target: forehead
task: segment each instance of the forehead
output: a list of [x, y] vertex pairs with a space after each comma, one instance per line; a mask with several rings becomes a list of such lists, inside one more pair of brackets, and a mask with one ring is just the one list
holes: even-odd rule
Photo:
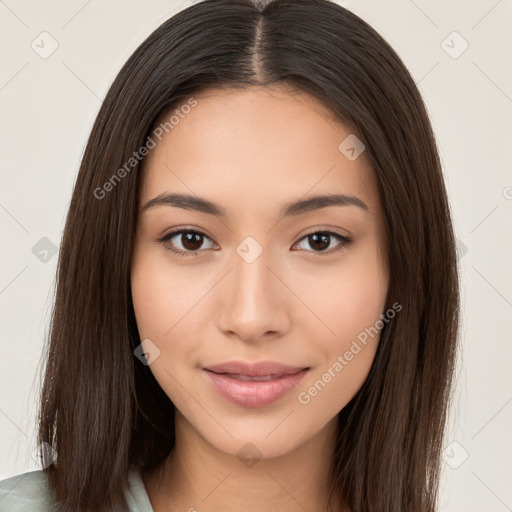
[[338, 147], [348, 137], [354, 137], [349, 126], [337, 120], [332, 112], [317, 99], [306, 93], [283, 86], [269, 88], [253, 87], [245, 89], [209, 89], [194, 95], [195, 107], [182, 109], [187, 102], [177, 105], [160, 120], [164, 122], [174, 114], [172, 126], [168, 125], [161, 140], [144, 160], [141, 204], [163, 192], [180, 191], [209, 197], [228, 204], [236, 198], [243, 204], [276, 201], [280, 204], [289, 200], [316, 193], [340, 193], [358, 196], [373, 210], [379, 202], [374, 174], [363, 152], [356, 160], [350, 161]]

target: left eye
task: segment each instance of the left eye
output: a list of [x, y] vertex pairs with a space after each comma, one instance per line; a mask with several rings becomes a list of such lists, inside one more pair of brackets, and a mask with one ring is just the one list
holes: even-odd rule
[[[339, 250], [345, 246], [349, 245], [352, 240], [348, 237], [332, 231], [319, 231], [308, 234], [300, 240], [305, 240], [309, 245], [311, 247], [318, 249], [312, 252], [326, 253], [330, 254]], [[334, 250], [326, 251], [331, 245], [329, 240], [333, 238], [338, 239], [338, 248]]]
[[[205, 239], [210, 241], [213, 246], [214, 242], [205, 234], [199, 231], [193, 230], [178, 230], [165, 235], [156, 241], [164, 244], [165, 248], [180, 256], [194, 256], [202, 251], [199, 250], [204, 243]], [[292, 247], [299, 246], [302, 241], [306, 241], [315, 251], [309, 251], [303, 248], [300, 250], [305, 250], [309, 252], [325, 253], [330, 254], [337, 251], [351, 243], [352, 239], [338, 233], [331, 231], [317, 231], [306, 235], [296, 244]], [[332, 237], [338, 240], [338, 248], [327, 251], [331, 245]], [[176, 238], [181, 247], [176, 248], [176, 242], [171, 241]]]

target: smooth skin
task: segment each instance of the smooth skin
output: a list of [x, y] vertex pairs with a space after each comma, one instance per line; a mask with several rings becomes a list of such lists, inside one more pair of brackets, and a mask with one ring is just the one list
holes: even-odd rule
[[[337, 415], [364, 384], [375, 356], [380, 336], [373, 337], [333, 378], [332, 367], [364, 329], [374, 325], [384, 311], [389, 280], [382, 209], [375, 176], [364, 154], [351, 162], [337, 147], [352, 132], [314, 97], [281, 85], [270, 88], [210, 89], [194, 96], [198, 104], [169, 131], [145, 159], [140, 194], [140, 207], [131, 276], [133, 302], [141, 340], [149, 339], [161, 352], [148, 367], [176, 409], [176, 447], [163, 465], [142, 475], [154, 512], [184, 511], [217, 512], [240, 509], [247, 512], [290, 511], [326, 512], [327, 508], [327, 476], [337, 431]], [[215, 391], [201, 368], [235, 359], [253, 362], [268, 360], [311, 369], [298, 386], [275, 402], [259, 408], [249, 408], [229, 402]], [[353, 205], [329, 206], [283, 218], [279, 215], [284, 204], [322, 194], [343, 194], [359, 198], [369, 209]], [[142, 210], [145, 203], [163, 193], [183, 193], [207, 199], [227, 210], [227, 218], [165, 204]], [[254, 239], [263, 252], [249, 264], [236, 250], [247, 237]], [[331, 368], [331, 380], [305, 405], [297, 399]], [[163, 243], [156, 240], [182, 227], [205, 233], [193, 244], [181, 233]], [[331, 234], [322, 246], [309, 236], [329, 230], [352, 239], [348, 246]], [[237, 454], [249, 452], [248, 442], [258, 449], [251, 465]], [[173, 253], [169, 248], [189, 252], [185, 257]], [[167, 484], [161, 487], [156, 482], [161, 476]]]

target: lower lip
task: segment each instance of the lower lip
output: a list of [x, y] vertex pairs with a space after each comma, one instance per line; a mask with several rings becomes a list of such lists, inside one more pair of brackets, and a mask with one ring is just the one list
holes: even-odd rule
[[227, 400], [238, 405], [251, 408], [261, 407], [273, 403], [295, 387], [302, 379], [306, 374], [308, 370], [306, 369], [293, 374], [286, 375], [275, 379], [264, 381], [249, 381], [236, 379], [224, 374], [218, 374], [207, 370], [203, 370], [218, 393]]

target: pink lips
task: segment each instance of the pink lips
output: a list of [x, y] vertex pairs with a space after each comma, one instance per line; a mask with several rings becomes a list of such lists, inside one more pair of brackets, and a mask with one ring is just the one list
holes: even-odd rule
[[288, 366], [276, 362], [268, 361], [252, 364], [239, 361], [233, 361], [204, 368], [203, 371], [218, 393], [230, 402], [247, 407], [260, 407], [271, 403], [277, 400], [295, 387], [306, 374], [309, 368]]

